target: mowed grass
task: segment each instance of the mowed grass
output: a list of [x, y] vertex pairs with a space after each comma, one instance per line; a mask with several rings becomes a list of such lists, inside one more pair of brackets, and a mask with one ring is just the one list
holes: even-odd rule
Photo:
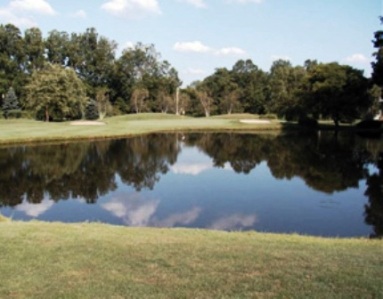
[[383, 242], [378, 240], [356, 239], [329, 239], [291, 235], [264, 234], [253, 232], [231, 232], [178, 229], [130, 228], [99, 224], [68, 224], [33, 222], [27, 223], [10, 221], [0, 223], [0, 298], [383, 298]]
[[189, 131], [207, 130], [222, 131], [222, 130], [229, 131], [235, 130], [239, 131], [260, 130], [281, 130], [281, 124], [277, 121], [273, 121], [269, 124], [244, 124], [239, 121], [242, 118], [255, 118], [251, 115], [234, 115], [227, 117], [196, 118], [166, 114], [152, 114], [127, 115], [107, 118], [102, 121], [106, 124], [102, 126], [83, 125], [79, 126], [71, 125], [71, 122], [64, 122], [58, 123], [50, 122], [48, 123], [39, 121], [19, 119], [15, 120], [0, 120], [0, 143], [10, 143], [40, 141], [105, 138], [130, 136], [149, 133], [158, 132]]

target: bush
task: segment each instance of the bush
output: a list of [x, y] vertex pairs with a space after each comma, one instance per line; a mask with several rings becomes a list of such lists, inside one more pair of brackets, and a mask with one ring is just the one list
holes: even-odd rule
[[317, 120], [309, 117], [303, 117], [299, 119], [298, 124], [303, 127], [308, 128], [315, 128], [319, 125], [318, 124]]
[[18, 109], [16, 110], [9, 110], [8, 113], [7, 118], [10, 119], [18, 119], [23, 118], [30, 119], [31, 117], [30, 113], [26, 111], [23, 111]]

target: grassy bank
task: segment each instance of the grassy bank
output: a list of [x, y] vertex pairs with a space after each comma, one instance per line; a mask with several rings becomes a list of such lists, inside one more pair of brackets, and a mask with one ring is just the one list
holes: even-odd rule
[[273, 121], [269, 124], [244, 124], [239, 121], [242, 118], [255, 118], [251, 115], [234, 115], [230, 117], [193, 118], [166, 114], [140, 114], [138, 115], [127, 115], [108, 118], [104, 119], [105, 125], [101, 126], [73, 126], [70, 122], [54, 123], [47, 123], [38, 121], [17, 119], [18, 120], [0, 120], [0, 143], [15, 143], [20, 142], [43, 141], [102, 138], [130, 136], [155, 132], [190, 131], [206, 130], [225, 131], [235, 130], [239, 131], [256, 130], [280, 130], [282, 127], [278, 121]]
[[33, 222], [32, 223], [11, 222], [0, 222], [0, 298], [7, 298], [230, 298], [383, 298], [383, 287], [381, 280], [383, 273], [383, 242], [377, 240], [355, 239], [326, 239], [293, 235], [279, 235], [241, 232], [233, 233], [214, 231], [175, 229], [128, 228], [97, 224], [66, 224]]

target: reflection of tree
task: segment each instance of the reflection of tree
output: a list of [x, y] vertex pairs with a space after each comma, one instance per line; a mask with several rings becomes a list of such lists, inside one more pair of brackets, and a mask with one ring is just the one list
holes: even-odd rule
[[[74, 198], [83, 198], [89, 203], [93, 203], [101, 196], [116, 188], [116, 174], [120, 177], [123, 183], [133, 186], [137, 190], [154, 187], [161, 175], [167, 173], [169, 166], [176, 162], [180, 149], [181, 136], [174, 134], [156, 134], [126, 139], [37, 146], [0, 148], [0, 206], [14, 206], [20, 204], [24, 199], [32, 203], [40, 203], [45, 196], [55, 200]], [[217, 134], [208, 133], [190, 134], [181, 138], [188, 145], [195, 145], [211, 157], [216, 167], [223, 167], [228, 162], [236, 172], [247, 174], [262, 162], [266, 162], [274, 177], [278, 179], [290, 179], [294, 177], [300, 177], [312, 188], [321, 192], [330, 193], [356, 187], [363, 178], [367, 180], [366, 196], [370, 199], [365, 209], [366, 222], [374, 227], [374, 237], [383, 236], [383, 145], [380, 140], [364, 139], [349, 134], [336, 136], [322, 132], [321, 134], [297, 135], [258, 135], [221, 133]], [[378, 171], [371, 174], [371, 165], [377, 166]]]
[[344, 190], [351, 187], [357, 187], [359, 180], [365, 177], [366, 173], [365, 162], [362, 155], [357, 153], [363, 148], [362, 141], [354, 136], [340, 136], [336, 138], [332, 135], [321, 135], [291, 136], [281, 135], [277, 136], [265, 135], [231, 134], [200, 134], [187, 139], [189, 143], [197, 145], [206, 153], [211, 156], [216, 166], [223, 167], [225, 163], [229, 163], [236, 172], [243, 173], [248, 173], [263, 161], [267, 163], [274, 177], [281, 179], [286, 178], [301, 177], [308, 185], [317, 190], [328, 193]]
[[177, 158], [180, 148], [177, 144], [175, 135], [162, 135], [158, 134], [156, 135], [136, 137], [122, 142], [126, 143], [126, 146], [121, 148], [124, 150], [122, 154], [124, 158], [123, 163], [119, 163], [116, 169], [122, 180], [125, 183], [133, 185], [137, 190], [141, 190], [143, 188], [148, 188], [152, 189], [160, 177], [158, 174], [165, 174], [168, 170], [168, 164], [174, 164]]
[[365, 221], [374, 227], [374, 234], [371, 235], [371, 237], [378, 238], [383, 238], [383, 153], [382, 151], [378, 157], [377, 167], [378, 165], [378, 172], [368, 176], [367, 181], [367, 189], [365, 194], [369, 199], [369, 203], [365, 207]]
[[266, 143], [270, 138], [270, 136], [266, 136], [252, 135], [250, 139], [245, 137], [249, 135], [233, 134], [228, 134], [223, 133], [219, 134], [206, 134], [190, 135], [187, 139], [187, 143], [196, 145], [202, 149], [207, 154], [212, 157], [214, 165], [217, 167], [223, 167], [228, 161], [234, 170], [239, 173], [248, 173], [253, 169], [264, 159], [268, 149]]
[[22, 147], [0, 148], [0, 180], [2, 184], [0, 191], [0, 205], [14, 206], [20, 204], [24, 198], [30, 203], [40, 203], [45, 195], [54, 200], [82, 197], [89, 203], [95, 202], [99, 197], [116, 188], [115, 175], [119, 174], [123, 182], [133, 186], [138, 190], [145, 188], [152, 188], [159, 179], [158, 173], [166, 173], [168, 169], [167, 163], [173, 164], [176, 160], [179, 150], [175, 135], [154, 135], [149, 137], [141, 137], [122, 140], [112, 140], [96, 142], [65, 143], [67, 144]]

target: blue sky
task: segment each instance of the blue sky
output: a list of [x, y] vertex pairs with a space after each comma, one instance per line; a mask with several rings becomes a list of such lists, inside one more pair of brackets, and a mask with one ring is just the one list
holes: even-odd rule
[[335, 61], [365, 70], [365, 75], [370, 77], [372, 54], [374, 50], [371, 43], [374, 31], [382, 29], [378, 17], [383, 14], [383, 0], [82, 0], [0, 0], [0, 23], [13, 23], [23, 31], [27, 28], [34, 26], [40, 27], [46, 37], [49, 31], [56, 29], [61, 31], [82, 33], [89, 27], [95, 27], [99, 34], [117, 42], [119, 46], [119, 54], [122, 49], [138, 42], [155, 45], [156, 50], [177, 69], [184, 85], [203, 78], [213, 73], [215, 68], [223, 67], [231, 68], [238, 59], [250, 59], [263, 70], [268, 71], [273, 61], [280, 58], [287, 59], [294, 65], [302, 65], [306, 59], [316, 59], [321, 62], [330, 62]]

